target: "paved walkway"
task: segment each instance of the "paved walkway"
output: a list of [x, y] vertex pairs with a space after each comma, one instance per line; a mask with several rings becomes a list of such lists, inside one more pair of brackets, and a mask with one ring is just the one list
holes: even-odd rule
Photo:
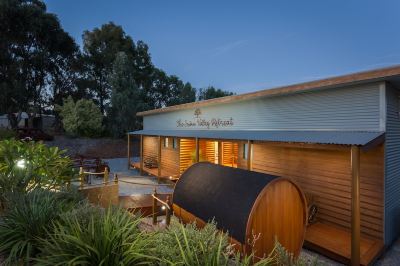
[[[173, 193], [173, 186], [169, 186], [159, 185], [156, 178], [140, 176], [137, 170], [128, 170], [127, 159], [125, 158], [118, 158], [116, 159], [105, 159], [104, 161], [108, 162], [112, 173], [117, 173], [120, 180], [144, 184], [147, 185], [138, 185], [119, 182], [120, 196], [126, 196], [144, 194], [151, 194], [156, 186], [158, 193]], [[400, 266], [400, 239], [398, 239], [385, 253], [374, 265], [379, 266]], [[303, 249], [300, 256], [309, 265], [312, 263], [314, 258], [318, 256], [318, 265], [336, 266], [341, 264], [331, 260], [307, 249]], [[102, 179], [93, 178], [92, 183], [101, 183]], [[133, 160], [138, 160], [138, 158], [133, 158]]]

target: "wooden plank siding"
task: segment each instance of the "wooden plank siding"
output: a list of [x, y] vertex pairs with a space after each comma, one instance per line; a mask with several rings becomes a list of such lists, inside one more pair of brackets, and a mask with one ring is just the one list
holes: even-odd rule
[[200, 140], [200, 160], [198, 161], [207, 161], [211, 163], [215, 163], [215, 148], [214, 143], [213, 141], [205, 140]]
[[[173, 138], [169, 138], [169, 147], [164, 147], [164, 145], [161, 146], [161, 175], [163, 176], [167, 176], [178, 177], [180, 174], [179, 158], [180, 154], [179, 149], [179, 138], [178, 141], [178, 147], [174, 149], [173, 146]], [[164, 142], [165, 137], [162, 137], [162, 145]]]
[[243, 158], [244, 150], [244, 144], [248, 142], [246, 141], [241, 141], [239, 142], [238, 143], [238, 153], [237, 164], [237, 168], [246, 169], [247, 171], [247, 159]]
[[180, 146], [179, 169], [181, 175], [193, 162], [193, 158], [195, 149], [195, 139], [185, 139], [181, 138], [180, 141]]
[[[172, 138], [170, 138], [170, 147], [167, 148], [163, 145], [165, 137], [162, 137], [161, 156], [161, 176], [165, 177], [172, 176], [177, 176], [180, 174], [179, 167], [179, 145], [177, 149], [172, 149]], [[158, 137], [150, 136], [143, 136], [143, 146], [144, 152], [143, 156], [144, 160], [148, 159], [152, 159], [156, 161], [158, 160]]]
[[149, 159], [153, 159], [157, 161], [158, 147], [158, 137], [150, 136], [143, 136], [143, 156], [144, 160]]
[[236, 142], [222, 142], [222, 159], [223, 165], [228, 166], [235, 167], [237, 166], [238, 154], [238, 143]]
[[[296, 181], [305, 192], [312, 194], [319, 209], [317, 217], [320, 222], [350, 229], [351, 213], [351, 182], [350, 149], [329, 150], [319, 149], [306, 149], [297, 147], [279, 146], [279, 144], [270, 144], [256, 141], [253, 146], [253, 170], [270, 174], [291, 178]], [[382, 145], [372, 150], [361, 153], [361, 232], [366, 235], [383, 240], [383, 157], [384, 149]], [[242, 156], [243, 145], [239, 142], [239, 150], [238, 167], [245, 169], [247, 161]]]

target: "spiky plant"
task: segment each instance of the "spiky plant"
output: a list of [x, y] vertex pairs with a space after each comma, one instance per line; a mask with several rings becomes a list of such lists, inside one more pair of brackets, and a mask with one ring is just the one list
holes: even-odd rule
[[88, 214], [87, 219], [82, 217], [81, 212], [71, 212], [70, 215], [65, 215], [62, 221], [56, 223], [54, 233], [48, 236], [47, 239], [42, 239], [42, 246], [40, 255], [36, 260], [37, 265], [136, 265], [140, 263], [144, 263], [147, 259], [143, 252], [147, 247], [147, 240], [139, 230], [138, 225], [140, 221], [138, 217], [134, 217], [126, 211], [119, 209], [108, 208], [105, 212], [100, 210], [96, 211], [90, 210], [86, 212]]
[[78, 200], [64, 193], [58, 193], [40, 189], [36, 189], [26, 194], [24, 193], [13, 193], [9, 195], [9, 201], [5, 212], [0, 220], [0, 251], [6, 258], [5, 264], [14, 265], [18, 263], [27, 263], [37, 254], [40, 243], [39, 238], [45, 237], [52, 228], [52, 222], [58, 219], [62, 213], [73, 208]]

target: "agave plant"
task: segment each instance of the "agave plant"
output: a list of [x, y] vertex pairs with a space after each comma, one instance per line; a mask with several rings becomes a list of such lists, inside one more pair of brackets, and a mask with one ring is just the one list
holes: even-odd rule
[[55, 224], [54, 232], [41, 240], [42, 244], [40, 255], [35, 261], [37, 265], [134, 265], [146, 263], [149, 259], [144, 254], [148, 244], [148, 238], [139, 230], [138, 225], [140, 221], [139, 217], [134, 217], [124, 210], [110, 208], [106, 210], [88, 210], [88, 218], [82, 217], [82, 211], [86, 211], [84, 206], [81, 211], [77, 211], [64, 215], [63, 219]]

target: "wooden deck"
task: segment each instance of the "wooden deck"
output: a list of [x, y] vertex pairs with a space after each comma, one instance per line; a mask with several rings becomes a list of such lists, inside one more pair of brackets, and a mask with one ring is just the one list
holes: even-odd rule
[[[143, 216], [147, 216], [152, 215], [152, 209], [153, 199], [151, 194], [139, 194], [141, 195], [127, 196], [120, 196], [119, 199], [121, 207], [125, 208], [129, 211], [133, 213], [138, 213], [140, 212]], [[167, 196], [170, 196], [172, 198], [172, 194], [159, 194], [157, 195], [161, 200], [166, 201]], [[161, 213], [160, 203], [157, 203], [159, 213], [160, 212]]]
[[[143, 171], [148, 174], [152, 176], [158, 177], [158, 168], [148, 168], [144, 166], [143, 167]], [[161, 177], [160, 175], [159, 178], [169, 179], [176, 180], [177, 178], [176, 174], [170, 173], [164, 170], [163, 169]], [[131, 166], [136, 169], [139, 170], [140, 170], [140, 163], [138, 162], [133, 162], [135, 163], [131, 163]]]
[[[350, 263], [351, 253], [351, 236], [350, 232], [344, 229], [318, 222], [309, 226], [306, 231], [305, 246], [321, 254], [346, 264]], [[360, 249], [361, 259], [361, 265], [370, 265], [381, 253], [383, 249], [383, 244], [382, 240], [364, 237], [361, 237]]]

